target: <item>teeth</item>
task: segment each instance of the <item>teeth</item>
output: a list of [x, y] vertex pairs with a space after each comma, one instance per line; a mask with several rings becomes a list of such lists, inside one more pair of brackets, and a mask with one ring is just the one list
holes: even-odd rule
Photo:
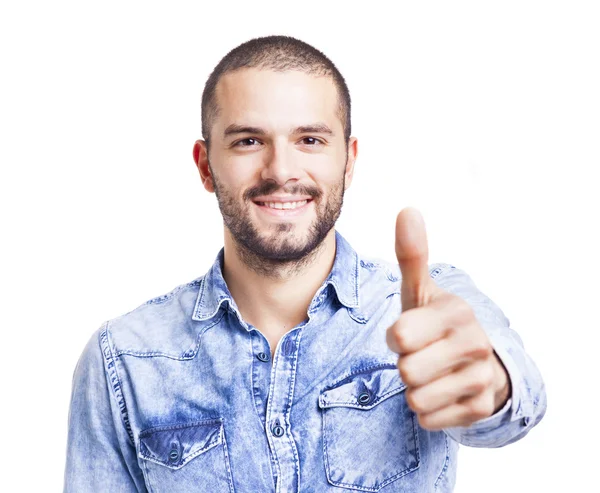
[[263, 204], [268, 207], [276, 209], [294, 209], [298, 207], [300, 207], [304, 205], [309, 201], [307, 200], [302, 200], [304, 201], [288, 202], [264, 202]]

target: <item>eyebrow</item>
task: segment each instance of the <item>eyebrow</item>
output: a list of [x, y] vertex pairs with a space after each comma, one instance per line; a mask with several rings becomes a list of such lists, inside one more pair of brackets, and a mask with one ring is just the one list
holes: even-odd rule
[[[316, 123], [314, 124], [305, 125], [290, 129], [289, 135], [304, 133], [320, 133], [327, 134], [331, 136], [335, 135], [333, 131], [324, 123]], [[267, 133], [265, 130], [259, 127], [248, 126], [234, 123], [227, 127], [224, 132], [224, 139], [228, 136], [243, 133], [247, 133], [259, 135], [266, 135]]]

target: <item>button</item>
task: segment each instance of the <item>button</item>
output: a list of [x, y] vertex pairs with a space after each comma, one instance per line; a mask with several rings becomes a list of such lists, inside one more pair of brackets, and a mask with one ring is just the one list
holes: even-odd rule
[[257, 357], [260, 361], [267, 362], [268, 362], [270, 358], [268, 353], [263, 352], [259, 352], [257, 355]]
[[278, 425], [276, 425], [272, 428], [272, 432], [274, 436], [279, 437], [283, 435], [284, 434], [284, 430], [282, 426]]
[[179, 452], [178, 450], [174, 448], [169, 452], [169, 460], [173, 462], [177, 461], [179, 457]]
[[370, 402], [371, 398], [370, 394], [368, 392], [364, 392], [359, 395], [358, 400], [359, 403], [365, 405], [363, 404], [367, 404]]

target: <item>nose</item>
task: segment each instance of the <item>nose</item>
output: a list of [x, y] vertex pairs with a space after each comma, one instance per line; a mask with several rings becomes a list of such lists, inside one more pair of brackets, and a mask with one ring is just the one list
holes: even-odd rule
[[297, 180], [301, 178], [301, 167], [297, 156], [286, 142], [280, 142], [271, 146], [269, 152], [265, 153], [265, 159], [261, 175], [262, 180], [271, 180], [276, 182], [282, 186], [291, 180]]

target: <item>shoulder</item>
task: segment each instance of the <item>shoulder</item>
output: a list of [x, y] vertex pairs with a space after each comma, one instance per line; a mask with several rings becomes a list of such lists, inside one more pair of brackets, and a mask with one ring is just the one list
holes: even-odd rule
[[[402, 274], [398, 263], [369, 255], [359, 254], [359, 289], [361, 293], [361, 308], [363, 315], [367, 318], [380, 307], [382, 302], [395, 295], [400, 296]], [[457, 269], [452, 264], [441, 262], [429, 263], [429, 274], [438, 284], [444, 276]]]
[[[361, 254], [359, 257], [359, 261], [361, 280], [361, 284], [381, 284], [384, 286], [390, 285], [397, 286], [399, 291], [402, 276], [399, 264], [398, 263], [367, 255]], [[441, 262], [429, 263], [429, 273], [430, 277], [437, 280], [441, 279], [454, 270], [462, 272], [453, 265], [449, 263]]]
[[106, 321], [100, 333], [100, 338], [105, 337], [114, 355], [119, 356], [125, 354], [142, 357], [165, 356], [184, 360], [194, 349], [198, 333], [198, 323], [191, 319], [200, 287], [204, 279], [204, 275], [189, 282], [177, 286], [168, 292], [148, 300], [134, 309], [120, 316]]

